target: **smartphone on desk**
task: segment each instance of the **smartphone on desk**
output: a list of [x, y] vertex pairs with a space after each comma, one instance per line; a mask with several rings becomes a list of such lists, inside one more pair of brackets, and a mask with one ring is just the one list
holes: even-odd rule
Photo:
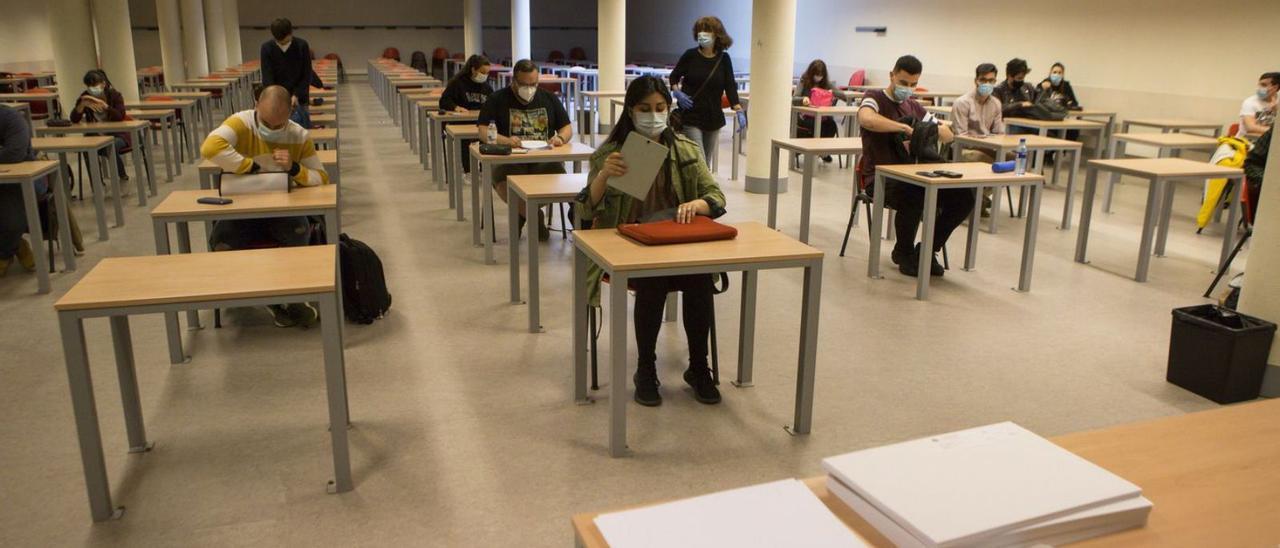
[[201, 204], [214, 205], [228, 205], [234, 202], [229, 198], [214, 196], [210, 196], [208, 197], [202, 197], [197, 199], [197, 202]]

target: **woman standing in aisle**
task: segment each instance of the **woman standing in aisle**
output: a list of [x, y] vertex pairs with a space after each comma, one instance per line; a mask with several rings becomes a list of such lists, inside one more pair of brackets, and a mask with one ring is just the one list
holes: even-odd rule
[[734, 42], [725, 30], [722, 21], [713, 15], [697, 19], [693, 26], [693, 36], [699, 46], [687, 50], [680, 58], [669, 77], [672, 87], [680, 90], [691, 98], [691, 106], [679, 108], [681, 132], [702, 147], [705, 159], [709, 165], [717, 148], [719, 130], [726, 125], [721, 104], [721, 95], [727, 96], [729, 104], [735, 112], [742, 110], [738, 95], [731, 58], [726, 52]]

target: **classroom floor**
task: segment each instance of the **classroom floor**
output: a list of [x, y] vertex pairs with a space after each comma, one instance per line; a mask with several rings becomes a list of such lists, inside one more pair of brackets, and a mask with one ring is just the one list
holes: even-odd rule
[[[345, 341], [355, 490], [337, 497], [324, 492], [332, 470], [318, 330], [274, 329], [265, 310], [231, 310], [218, 331], [206, 311], [204, 330], [186, 333], [191, 364], [169, 366], [160, 315], [132, 321], [144, 414], [155, 451], [128, 455], [107, 322], [87, 322], [89, 347], [113, 496], [128, 509], [121, 521], [91, 525], [52, 302], [103, 257], [154, 253], [147, 212], [129, 200], [127, 225], [97, 242], [91, 206], [74, 204], [88, 245], [78, 272], [55, 274], [52, 295], [34, 295], [35, 278], [14, 268], [0, 282], [0, 464], [0, 545], [301, 545], [566, 546], [572, 542], [570, 514], [682, 497], [788, 477], [817, 476], [824, 456], [1009, 419], [1047, 436], [1214, 407], [1212, 403], [1164, 382], [1171, 308], [1201, 303], [1220, 248], [1220, 225], [1194, 235], [1197, 188], [1181, 186], [1166, 257], [1153, 261], [1149, 284], [1131, 280], [1146, 185], [1130, 182], [1119, 187], [1115, 214], [1095, 216], [1090, 266], [1072, 262], [1076, 231], [1059, 231], [1063, 186], [1045, 192], [1032, 292], [1015, 293], [1023, 220], [1001, 217], [999, 234], [980, 234], [977, 270], [962, 272], [963, 237], [951, 243], [953, 270], [933, 284], [931, 302], [915, 301], [913, 281], [896, 273], [884, 249], [884, 280], [866, 278], [867, 237], [864, 218], [845, 258], [837, 255], [848, 213], [850, 170], [822, 165], [815, 188], [811, 243], [826, 252], [813, 432], [800, 438], [786, 434], [793, 407], [801, 281], [799, 271], [769, 271], [760, 276], [755, 387], [740, 390], [725, 382], [720, 406], [698, 405], [679, 377], [686, 358], [683, 331], [668, 323], [658, 345], [665, 403], [657, 409], [628, 404], [630, 458], [607, 457], [607, 388], [587, 407], [572, 403], [570, 300], [571, 246], [556, 233], [543, 250], [543, 334], [528, 334], [525, 307], [509, 304], [505, 241], [498, 245], [498, 265], [486, 266], [466, 224], [457, 222], [365, 81], [343, 85], [340, 94], [345, 230], [380, 253], [394, 300], [391, 316], [370, 326], [348, 325]], [[735, 289], [716, 298], [725, 381], [735, 371], [739, 296]], [[731, 221], [765, 220], [766, 196], [744, 194], [741, 181], [723, 181]], [[781, 229], [797, 234], [798, 193], [795, 189], [780, 202]], [[197, 188], [195, 168], [160, 190]], [[729, 172], [727, 139], [720, 164]], [[499, 230], [505, 235], [505, 213], [499, 207]]]

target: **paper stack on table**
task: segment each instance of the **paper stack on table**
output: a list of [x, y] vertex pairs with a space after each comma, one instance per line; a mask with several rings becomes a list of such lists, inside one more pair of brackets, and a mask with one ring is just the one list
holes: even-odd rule
[[794, 478], [716, 493], [633, 510], [599, 515], [594, 521], [610, 548], [665, 548], [723, 546], [739, 548], [771, 548], [787, 546], [814, 548], [838, 547], [851, 548], [866, 546], [853, 532], [830, 512], [808, 487]]
[[1007, 422], [855, 452], [823, 459], [829, 489], [895, 544], [904, 547], [967, 546], [1022, 546], [1064, 544], [1145, 525], [1152, 506], [1139, 487], [1013, 423]]

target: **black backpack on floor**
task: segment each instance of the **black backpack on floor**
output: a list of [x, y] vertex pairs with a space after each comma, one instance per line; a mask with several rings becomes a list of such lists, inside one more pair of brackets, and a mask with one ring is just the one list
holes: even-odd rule
[[351, 238], [344, 233], [340, 235], [339, 250], [339, 257], [342, 280], [342, 299], [345, 315], [348, 320], [361, 324], [369, 324], [385, 315], [391, 306], [392, 298], [386, 287], [382, 263], [374, 251], [367, 244]]

